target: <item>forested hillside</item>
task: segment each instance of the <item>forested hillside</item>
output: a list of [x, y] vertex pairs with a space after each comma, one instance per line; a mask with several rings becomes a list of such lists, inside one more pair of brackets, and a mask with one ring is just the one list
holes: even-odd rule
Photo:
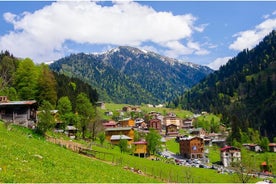
[[208, 74], [213, 71], [209, 68], [189, 63], [182, 63], [174, 59], [162, 56], [152, 52], [144, 51], [135, 48], [124, 46], [126, 47], [119, 47], [102, 54], [83, 54], [85, 53], [76, 54], [63, 58], [50, 65], [50, 68], [54, 71], [69, 76], [73, 76], [85, 81], [93, 86], [95, 86], [100, 93], [100, 98], [106, 101], [111, 101], [115, 103], [125, 103], [132, 104], [151, 103], [155, 104], [159, 103], [163, 103], [183, 93], [184, 90], [191, 87]]
[[276, 60], [276, 31], [273, 31], [260, 42], [258, 46], [250, 50], [245, 50], [241, 52], [235, 57], [229, 60], [227, 64], [221, 67], [220, 70], [211, 74], [205, 79], [177, 99], [170, 103], [171, 106], [180, 106], [185, 109], [196, 111], [202, 111], [204, 110], [223, 114], [224, 121], [232, 125], [232, 137], [242, 142], [246, 141], [246, 140], [239, 131], [247, 132], [249, 126], [259, 131], [263, 136], [267, 136], [271, 139], [276, 136]]
[[66, 76], [54, 73], [49, 69], [48, 65], [42, 64], [36, 65], [32, 60], [28, 58], [24, 59], [19, 59], [15, 57], [7, 51], [3, 52], [3, 50], [0, 54], [0, 95], [7, 96], [9, 100], [37, 100], [40, 105], [43, 100], [49, 101], [55, 107], [57, 100], [63, 96], [68, 96], [72, 103], [73, 107], [76, 96], [82, 92], [86, 94], [89, 98], [92, 103], [95, 103], [98, 99], [98, 95], [96, 90], [89, 85], [78, 79], [74, 78], [70, 78]]

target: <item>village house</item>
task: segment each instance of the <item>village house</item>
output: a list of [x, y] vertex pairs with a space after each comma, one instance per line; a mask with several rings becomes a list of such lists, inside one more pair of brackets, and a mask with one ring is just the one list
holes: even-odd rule
[[220, 153], [221, 161], [224, 167], [227, 167], [231, 165], [231, 163], [232, 163], [236, 162], [241, 161], [241, 153], [240, 149], [232, 146], [226, 146], [222, 148], [221, 147]]
[[97, 107], [100, 107], [101, 109], [105, 109], [105, 103], [103, 102], [98, 101], [100, 102], [96, 102]]
[[139, 142], [135, 142], [131, 143], [133, 144], [133, 153], [134, 155], [138, 155], [140, 157], [146, 157], [147, 153], [148, 153], [147, 146], [147, 142], [145, 141], [137, 141]]
[[135, 121], [133, 119], [129, 118], [124, 118], [126, 119], [119, 120], [117, 126], [120, 127], [134, 127], [135, 125]]
[[179, 129], [182, 123], [182, 120], [180, 118], [173, 116], [165, 116], [163, 120], [166, 127], [167, 126], [172, 124], [177, 126], [178, 128]]
[[276, 152], [276, 143], [269, 143], [269, 150], [272, 152]]
[[200, 137], [181, 137], [178, 139], [179, 143], [180, 155], [184, 157], [185, 158], [192, 159], [199, 158], [203, 158], [204, 156], [204, 142], [202, 138]]
[[182, 130], [183, 129], [188, 130], [194, 128], [193, 124], [193, 120], [195, 119], [190, 118], [183, 120]]
[[174, 136], [178, 135], [178, 127], [176, 125], [172, 124], [171, 124], [167, 126], [166, 127], [166, 135], [170, 136]]
[[[105, 130], [106, 140], [111, 142], [111, 143], [117, 143], [115, 142], [119, 140], [117, 138], [121, 139], [120, 138], [120, 135], [124, 135], [128, 137], [122, 137], [128, 139], [128, 143], [129, 145], [133, 142], [134, 136], [134, 131], [132, 127], [116, 127], [114, 128], [106, 128]], [[111, 137], [112, 137], [112, 141], [111, 141]], [[117, 135], [115, 136], [112, 135]], [[129, 137], [130, 139], [127, 138]]]
[[149, 128], [150, 128], [154, 129], [160, 132], [162, 131], [161, 120], [156, 118], [149, 120]]
[[121, 109], [125, 112], [141, 112], [141, 111], [140, 107], [134, 106], [125, 106]]
[[69, 125], [65, 127], [65, 134], [72, 139], [75, 139], [76, 137], [77, 132], [78, 130], [75, 126], [71, 125]]
[[251, 143], [245, 143], [247, 144], [243, 144], [243, 148], [244, 147], [249, 150], [251, 151], [258, 152], [262, 152], [263, 151], [260, 145], [255, 144]]
[[9, 122], [27, 127], [33, 128], [37, 119], [37, 115], [36, 113], [37, 107], [38, 109], [37, 103], [35, 100], [23, 101], [9, 101], [7, 97], [5, 96], [0, 96], [0, 119]]
[[136, 118], [138, 119], [135, 119], [135, 127], [141, 129], [148, 129], [147, 125], [144, 120], [145, 119], [140, 118]]
[[166, 135], [174, 135], [178, 134], [178, 132], [182, 123], [182, 120], [174, 115], [175, 114], [170, 114], [169, 116], [165, 116], [163, 119], [163, 122], [166, 129]]
[[202, 128], [194, 128], [189, 130], [189, 134], [191, 134], [193, 136], [198, 136], [202, 138], [206, 136], [206, 133], [204, 129]]
[[128, 141], [128, 145], [130, 145], [130, 143], [132, 140], [132, 138], [125, 135], [112, 135], [110, 139], [111, 144], [116, 145], [118, 145], [121, 139], [122, 140], [127, 140]]
[[117, 122], [116, 122], [112, 120], [108, 121], [107, 121], [103, 123], [102, 124], [104, 128], [113, 128], [117, 127]]

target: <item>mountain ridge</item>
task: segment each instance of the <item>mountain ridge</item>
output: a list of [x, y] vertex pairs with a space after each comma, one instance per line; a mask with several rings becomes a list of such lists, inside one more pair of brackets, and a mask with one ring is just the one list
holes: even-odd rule
[[141, 50], [137, 48], [126, 46], [120, 46], [104, 53], [92, 54], [85, 54], [83, 53], [73, 54], [67, 57], [59, 59], [50, 65], [50, 68], [55, 71], [69, 76], [73, 76], [81, 79], [87, 82], [98, 90], [102, 94], [103, 100], [118, 103], [128, 103], [132, 104], [149, 103], [157, 104], [158, 103], [163, 103], [180, 94], [195, 84], [200, 80], [213, 71], [206, 66], [202, 66], [190, 63], [179, 62], [179, 60], [160, 55], [150, 51]]
[[237, 140], [243, 142], [242, 137], [239, 132], [247, 132], [249, 128], [253, 128], [261, 133], [262, 136], [267, 136], [271, 141], [276, 135], [276, 125], [274, 120], [276, 119], [276, 53], [276, 32], [274, 29], [270, 34], [265, 37], [256, 47], [250, 50], [246, 49], [241, 52], [231, 59], [217, 71], [209, 75], [190, 90], [170, 103], [172, 105], [195, 111], [209, 111], [218, 114], [222, 114], [225, 122], [232, 126], [233, 133], [232, 138]]

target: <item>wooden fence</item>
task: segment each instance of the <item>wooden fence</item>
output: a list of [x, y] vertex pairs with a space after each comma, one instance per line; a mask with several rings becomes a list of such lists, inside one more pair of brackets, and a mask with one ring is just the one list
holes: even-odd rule
[[[171, 170], [169, 171], [165, 171], [161, 168], [157, 168], [146, 166], [142, 164], [138, 163], [129, 163], [128, 160], [127, 160], [120, 156], [110, 153], [93, 150], [91, 149], [91, 145], [87, 147], [79, 143], [74, 142], [55, 138], [51, 137], [47, 137], [46, 140], [55, 144], [59, 145], [63, 147], [71, 150], [80, 154], [86, 155], [86, 156], [102, 160], [111, 164], [116, 165], [122, 166], [125, 169], [134, 172], [138, 174], [145, 175], [159, 179], [165, 182], [169, 182], [170, 183], [174, 182], [189, 183], [193, 182], [195, 178], [192, 175], [191, 171], [187, 167], [183, 167], [183, 171], [182, 173], [178, 173]], [[202, 178], [202, 181], [206, 181], [206, 178]], [[199, 177], [198, 175], [197, 178]]]

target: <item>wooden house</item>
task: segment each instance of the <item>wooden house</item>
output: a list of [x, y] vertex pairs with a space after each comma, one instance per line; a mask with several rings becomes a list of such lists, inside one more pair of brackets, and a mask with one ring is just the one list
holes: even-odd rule
[[202, 137], [202, 138], [206, 136], [206, 133], [204, 129], [202, 128], [195, 128], [193, 129], [192, 129], [188, 132], [193, 136], [197, 136]]
[[156, 118], [149, 120], [149, 128], [152, 128], [160, 132], [162, 129], [161, 120]]
[[102, 124], [104, 128], [114, 128], [118, 125], [117, 124], [116, 122], [111, 120], [111, 121], [104, 122], [103, 124]]
[[135, 121], [134, 120], [130, 118], [126, 118], [126, 119], [119, 120], [117, 125], [121, 127], [134, 127], [135, 125]]
[[240, 149], [232, 146], [226, 146], [222, 148], [221, 147], [220, 153], [221, 161], [225, 168], [226, 167], [227, 167], [231, 165], [231, 163], [240, 161], [241, 159], [241, 153]]
[[199, 137], [182, 137], [180, 138], [179, 139], [179, 147], [181, 156], [182, 156], [185, 158], [192, 159], [199, 158], [203, 158], [204, 154], [204, 142], [203, 138]]
[[132, 139], [130, 140], [128, 140], [128, 144], [131, 144], [133, 142], [134, 136], [134, 131], [132, 127], [117, 127], [113, 128], [107, 128], [105, 129], [106, 139], [107, 140], [111, 142], [111, 137], [114, 135], [120, 136], [118, 135], [124, 135]]
[[171, 124], [167, 126], [166, 127], [166, 135], [178, 135], [178, 127], [176, 125], [172, 124]]
[[190, 118], [183, 120], [183, 121], [182, 129], [188, 130], [193, 128], [194, 127], [193, 124], [194, 119]]
[[72, 139], [76, 138], [76, 135], [78, 130], [75, 126], [71, 125], [69, 125], [65, 127], [65, 134], [69, 136], [67, 137], [70, 137]]
[[143, 156], [141, 157], [146, 157], [147, 153], [148, 153], [147, 146], [147, 142], [145, 141], [137, 141], [139, 142], [134, 142], [132, 143], [134, 148], [133, 147], [133, 152], [134, 154], [139, 156], [139, 157]]
[[30, 127], [30, 128], [34, 126], [37, 119], [37, 113], [36, 113], [38, 106], [36, 101], [35, 100], [23, 101], [8, 101], [8, 98], [5, 96], [1, 96], [0, 99], [0, 119], [5, 120], [3, 121], [11, 122], [15, 124], [18, 124], [23, 126]]
[[243, 148], [244, 147], [249, 150], [251, 151], [258, 152], [262, 152], [263, 151], [260, 145], [255, 144], [251, 143], [245, 143], [247, 144], [243, 144]]
[[132, 138], [128, 136], [124, 135], [112, 135], [110, 138], [110, 140], [111, 144], [116, 145], [118, 145], [121, 139], [122, 140], [127, 140], [128, 141], [128, 145], [130, 145], [130, 143], [132, 140]]
[[134, 106], [125, 106], [121, 109], [125, 112], [141, 112], [141, 111], [140, 107]]
[[181, 128], [182, 120], [180, 118], [173, 116], [165, 116], [163, 119], [163, 124], [164, 122], [165, 126], [171, 125], [172, 124], [177, 126], [179, 130], [180, 126]]

